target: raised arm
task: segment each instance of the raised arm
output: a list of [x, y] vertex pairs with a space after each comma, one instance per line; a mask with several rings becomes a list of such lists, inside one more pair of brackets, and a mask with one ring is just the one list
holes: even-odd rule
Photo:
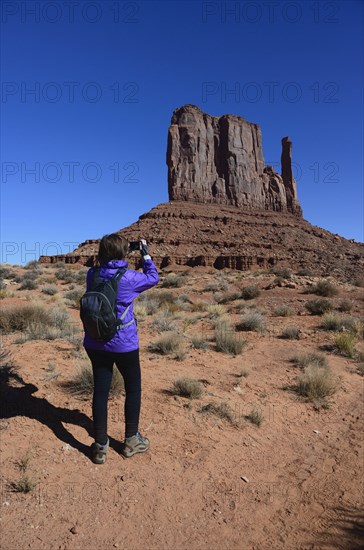
[[159, 282], [159, 278], [157, 269], [152, 259], [143, 259], [143, 273], [132, 271], [128, 272], [128, 281], [130, 285], [129, 289], [132, 295], [132, 299], [136, 298], [140, 293], [154, 286]]

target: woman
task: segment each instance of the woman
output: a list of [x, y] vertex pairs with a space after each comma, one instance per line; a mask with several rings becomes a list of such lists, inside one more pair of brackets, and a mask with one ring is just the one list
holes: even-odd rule
[[[143, 273], [131, 270], [125, 271], [118, 284], [117, 299], [117, 315], [119, 319], [127, 307], [131, 303], [123, 322], [127, 326], [120, 328], [112, 339], [106, 342], [92, 339], [86, 332], [83, 344], [92, 364], [94, 383], [93, 402], [92, 406], [95, 442], [91, 446], [92, 459], [94, 463], [101, 464], [105, 463], [109, 440], [107, 434], [107, 407], [108, 399], [114, 362], [124, 379], [125, 393], [125, 438], [121, 452], [126, 457], [131, 457], [136, 453], [145, 452], [149, 447], [149, 440], [141, 435], [138, 430], [141, 401], [141, 375], [139, 359], [139, 344], [137, 326], [133, 311], [133, 300], [142, 292], [152, 287], [158, 283], [159, 279], [157, 270], [148, 252], [146, 240], [140, 240], [140, 250], [143, 260]], [[107, 281], [121, 268], [125, 268], [129, 265], [125, 259], [129, 251], [129, 242], [118, 233], [103, 236], [100, 242], [98, 256], [100, 267], [100, 277], [103, 281]], [[86, 286], [90, 289], [95, 268], [91, 268], [87, 273]]]

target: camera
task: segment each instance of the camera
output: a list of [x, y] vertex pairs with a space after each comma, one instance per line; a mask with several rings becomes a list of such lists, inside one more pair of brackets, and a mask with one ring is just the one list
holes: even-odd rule
[[137, 251], [141, 249], [141, 245], [140, 241], [133, 241], [129, 242], [129, 250], [132, 251]]

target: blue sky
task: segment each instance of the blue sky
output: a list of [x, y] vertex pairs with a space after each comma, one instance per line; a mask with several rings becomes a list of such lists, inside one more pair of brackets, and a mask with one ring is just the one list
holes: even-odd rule
[[2, 224], [1, 233], [3, 263], [24, 263], [43, 254], [65, 253], [73, 249], [82, 241], [115, 231], [136, 221], [139, 215], [168, 200], [166, 156], [167, 133], [173, 109], [192, 102], [211, 115], [236, 114], [262, 126], [264, 161], [279, 168], [282, 136], [290, 135], [293, 144], [293, 159], [299, 197], [305, 220], [348, 238], [363, 240], [363, 3], [354, 1], [260, 2], [177, 1], [92, 2], [79, 0], [75, 2], [2, 2], [1, 193]]

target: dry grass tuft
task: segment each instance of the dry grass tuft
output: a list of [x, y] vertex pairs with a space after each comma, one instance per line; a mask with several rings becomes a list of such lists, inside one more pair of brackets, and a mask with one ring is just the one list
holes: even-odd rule
[[172, 392], [177, 395], [191, 399], [195, 399], [201, 396], [203, 391], [203, 387], [201, 383], [197, 380], [186, 377], [180, 377], [173, 382], [173, 388]]
[[158, 332], [175, 331], [176, 327], [175, 323], [173, 323], [171, 314], [167, 311], [163, 312], [159, 315], [159, 316], [155, 318], [151, 324], [152, 329], [157, 331]]
[[46, 287], [45, 286], [42, 290], [42, 293], [52, 296], [56, 294], [58, 291], [57, 287], [55, 285], [51, 285]]
[[[77, 367], [77, 371], [71, 379], [61, 382], [60, 386], [65, 390], [74, 396], [81, 399], [88, 399], [93, 392], [93, 375], [90, 360], [86, 359], [79, 362]], [[122, 376], [116, 367], [114, 367], [110, 391], [110, 396], [116, 396], [124, 393], [124, 382]]]
[[257, 426], [260, 427], [264, 419], [264, 415], [261, 409], [256, 407], [254, 407], [250, 413], [250, 414], [245, 417], [245, 419]]
[[298, 367], [303, 368], [310, 366], [314, 366], [322, 368], [326, 368], [328, 365], [326, 357], [324, 355], [313, 352], [311, 353], [307, 353], [291, 357], [291, 361]]
[[234, 414], [228, 403], [224, 402], [218, 403], [220, 404], [214, 403], [209, 403], [204, 405], [200, 408], [198, 412], [203, 413], [210, 413], [215, 415], [219, 417], [232, 423], [234, 419]]
[[300, 328], [294, 325], [290, 325], [285, 327], [284, 326], [281, 336], [284, 339], [296, 339], [296, 340], [300, 338]]
[[80, 300], [84, 293], [85, 293], [85, 289], [83, 287], [79, 287], [68, 291], [64, 295], [70, 306], [76, 309], [79, 309], [80, 305]]
[[282, 305], [275, 308], [274, 308], [273, 312], [275, 316], [283, 317], [287, 317], [293, 315], [293, 310], [287, 305]]
[[325, 298], [320, 298], [316, 299], [310, 300], [305, 303], [305, 308], [313, 315], [322, 315], [332, 310], [333, 309], [333, 305], [331, 301]]
[[355, 335], [350, 332], [343, 332], [335, 335], [334, 340], [336, 351], [341, 355], [351, 358], [355, 357]]
[[236, 329], [239, 331], [255, 331], [259, 332], [263, 331], [264, 327], [264, 316], [260, 313], [255, 311], [250, 313], [245, 314], [236, 325]]
[[239, 337], [229, 323], [223, 321], [216, 324], [215, 329], [215, 335], [216, 347], [217, 351], [218, 351], [233, 355], [237, 355], [241, 354], [246, 342]]
[[338, 292], [339, 292], [337, 288], [334, 284], [327, 280], [321, 280], [316, 283], [316, 285], [312, 288], [311, 292], [320, 296], [327, 297], [332, 297], [338, 294]]
[[206, 338], [198, 336], [194, 336], [191, 340], [191, 347], [194, 349], [200, 349], [205, 350], [209, 348], [209, 344]]
[[209, 305], [206, 309], [208, 313], [210, 318], [216, 318], [226, 314], [227, 313], [226, 309], [223, 305], [217, 304], [211, 304], [213, 305]]
[[179, 288], [183, 286], [186, 282], [186, 277], [172, 273], [168, 273], [164, 279], [161, 284], [161, 287], [166, 288]]
[[241, 297], [245, 300], [250, 300], [255, 298], [259, 296], [260, 294], [260, 289], [256, 286], [246, 286], [248, 287], [243, 288], [241, 293]]
[[31, 460], [29, 448], [24, 456], [17, 460], [16, 464], [21, 473], [20, 479], [16, 481], [10, 482], [9, 486], [11, 491], [21, 493], [27, 493], [32, 492], [35, 488], [37, 484], [33, 476], [29, 472], [30, 458]]
[[33, 478], [32, 476], [26, 473], [23, 473], [20, 479], [16, 481], [12, 482], [10, 482], [10, 490], [14, 492], [21, 493], [28, 493], [33, 491], [37, 485], [37, 483]]
[[342, 299], [338, 306], [338, 310], [341, 312], [346, 313], [350, 313], [353, 307], [353, 303], [349, 300], [345, 299], [343, 301]]
[[179, 352], [181, 349], [182, 340], [181, 335], [174, 331], [170, 331], [162, 335], [159, 339], [154, 342], [150, 343], [148, 349], [152, 352], [159, 353], [163, 355], [166, 355]]
[[320, 367], [312, 364], [304, 368], [304, 372], [297, 378], [297, 392], [312, 401], [324, 399], [334, 394], [337, 388], [337, 383], [329, 367]]
[[62, 337], [68, 334], [70, 330], [70, 326], [71, 318], [66, 310], [56, 309], [51, 310], [44, 307], [41, 304], [30, 304], [12, 305], [1, 309], [0, 316], [0, 329], [7, 333], [19, 331], [24, 331], [24, 339], [47, 339], [50, 334], [57, 333], [57, 337]]

